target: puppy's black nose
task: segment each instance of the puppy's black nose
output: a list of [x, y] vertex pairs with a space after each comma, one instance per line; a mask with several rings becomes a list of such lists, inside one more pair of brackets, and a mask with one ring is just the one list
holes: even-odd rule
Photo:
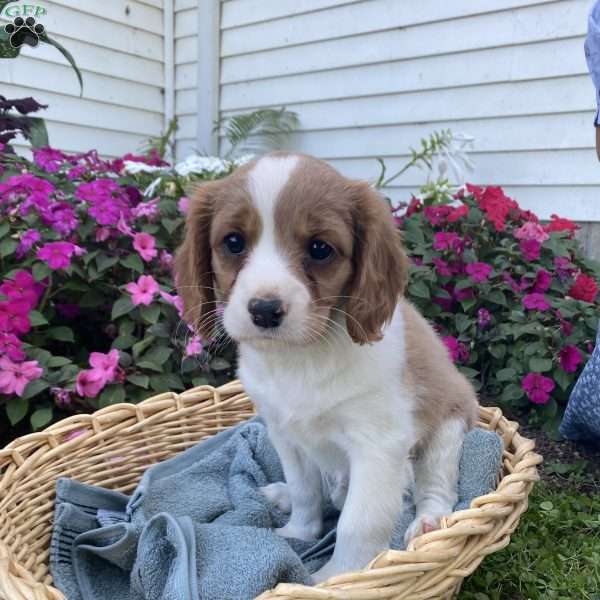
[[278, 327], [283, 319], [284, 315], [283, 302], [278, 299], [268, 299], [252, 298], [248, 304], [248, 310], [255, 325], [261, 328], [274, 328]]

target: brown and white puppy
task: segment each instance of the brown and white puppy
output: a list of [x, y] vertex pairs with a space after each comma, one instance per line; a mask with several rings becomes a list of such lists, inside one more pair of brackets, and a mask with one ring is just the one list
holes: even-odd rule
[[323, 496], [328, 493], [342, 509], [333, 557], [314, 577], [315, 581], [364, 566], [389, 545], [392, 531], [402, 507], [402, 495], [414, 474], [409, 452], [419, 449], [414, 468], [417, 515], [407, 534], [407, 539], [439, 526], [440, 517], [450, 513], [456, 500], [459, 457], [464, 433], [474, 423], [478, 402], [471, 386], [450, 361], [446, 349], [425, 319], [402, 296], [407, 277], [407, 260], [387, 205], [367, 183], [347, 180], [323, 161], [303, 155], [272, 153], [245, 166], [226, 179], [201, 185], [190, 204], [185, 240], [177, 256], [177, 276], [188, 319], [202, 335], [210, 335], [215, 322], [215, 303], [224, 302], [223, 324], [228, 334], [239, 343], [239, 376], [267, 424], [271, 438], [282, 460], [287, 484], [275, 484], [263, 490], [269, 499], [291, 509], [290, 521], [277, 532], [284, 536], [311, 540], [321, 535]]

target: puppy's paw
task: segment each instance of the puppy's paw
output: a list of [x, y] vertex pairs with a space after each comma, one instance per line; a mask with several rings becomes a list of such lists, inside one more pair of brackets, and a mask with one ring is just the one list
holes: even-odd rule
[[273, 506], [285, 513], [291, 513], [291, 500], [287, 484], [282, 482], [276, 482], [260, 488], [260, 491]]
[[286, 538], [293, 538], [305, 541], [313, 541], [318, 539], [321, 533], [322, 526], [319, 524], [308, 524], [299, 526], [291, 523], [288, 523], [283, 527], [273, 530], [279, 535]]
[[423, 514], [414, 519], [408, 528], [405, 533], [404, 540], [407, 545], [414, 538], [441, 528], [441, 519], [442, 515], [437, 516], [428, 514]]

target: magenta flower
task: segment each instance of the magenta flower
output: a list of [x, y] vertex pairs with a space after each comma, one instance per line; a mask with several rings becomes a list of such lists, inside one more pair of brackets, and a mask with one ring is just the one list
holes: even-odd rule
[[85, 165], [77, 165], [69, 170], [67, 173], [67, 178], [72, 181], [73, 180], [82, 178], [84, 174], [88, 171], [88, 167]]
[[523, 299], [523, 304], [527, 309], [532, 310], [537, 310], [544, 311], [549, 309], [550, 305], [547, 301], [545, 295], [538, 293], [533, 293], [526, 295]]
[[469, 353], [467, 348], [465, 344], [459, 341], [453, 336], [446, 336], [441, 338], [446, 346], [451, 357], [454, 362], [465, 362], [469, 357]]
[[107, 354], [96, 352], [92, 352], [90, 356], [89, 362], [92, 368], [92, 370], [100, 374], [105, 384], [114, 380], [117, 371], [119, 359], [119, 353], [117, 349], [113, 349]]
[[453, 273], [449, 266], [448, 262], [442, 259], [437, 257], [433, 257], [431, 262], [435, 265], [437, 273], [442, 276], [452, 276]]
[[110, 229], [107, 227], [98, 227], [95, 232], [95, 238], [96, 242], [100, 242], [105, 241], [110, 237]]
[[178, 203], [178, 208], [182, 214], [187, 214], [189, 207], [190, 202], [189, 198], [188, 198], [184, 196], [182, 197], [181, 197]]
[[147, 233], [138, 233], [134, 235], [133, 248], [137, 251], [144, 261], [149, 262], [158, 254], [155, 243], [155, 238], [151, 235]]
[[31, 328], [31, 324], [28, 316], [30, 309], [28, 305], [17, 300], [10, 300], [6, 302], [0, 302], [0, 332], [11, 333], [18, 335], [27, 333]]
[[434, 234], [434, 239], [433, 248], [438, 251], [449, 250], [455, 248], [457, 243], [460, 241], [458, 234], [451, 232], [438, 232]]
[[529, 221], [514, 231], [514, 236], [520, 240], [535, 240], [540, 243], [540, 244], [549, 239], [549, 236], [542, 226], [537, 223]]
[[554, 264], [555, 270], [560, 280], [563, 281], [571, 278], [576, 271], [577, 270], [570, 260], [564, 257], [554, 257]]
[[487, 327], [491, 321], [491, 315], [488, 310], [484, 308], [480, 308], [478, 311], [478, 323], [479, 327], [483, 329]]
[[534, 239], [524, 239], [520, 241], [519, 247], [526, 261], [533, 261], [539, 259], [540, 256], [541, 244], [540, 242]]
[[549, 401], [550, 394], [555, 387], [555, 384], [553, 380], [538, 373], [530, 373], [522, 379], [521, 386], [526, 393], [530, 401], [536, 404], [545, 404]]
[[133, 305], [149, 305], [153, 300], [155, 295], [159, 292], [159, 288], [158, 284], [152, 276], [147, 275], [143, 275], [139, 277], [138, 281], [127, 284], [126, 289], [131, 294]]
[[4, 295], [9, 300], [22, 302], [27, 305], [29, 311], [33, 309], [38, 303], [43, 287], [35, 281], [31, 274], [27, 271], [22, 270], [17, 272], [12, 279], [6, 279], [0, 286], [0, 294]]
[[194, 335], [191, 339], [186, 345], [185, 354], [186, 357], [197, 355], [202, 353], [203, 347], [202, 339], [198, 336]]
[[576, 372], [579, 365], [583, 360], [582, 354], [575, 345], [567, 345], [562, 348], [559, 353], [559, 361], [562, 368], [565, 372], [572, 373]]
[[34, 244], [40, 241], [42, 237], [39, 231], [31, 229], [26, 231], [21, 235], [18, 246], [16, 252], [18, 258], [22, 258], [30, 251]]
[[77, 375], [76, 382], [76, 389], [78, 394], [83, 397], [95, 398], [105, 386], [105, 382], [100, 371], [92, 369], [90, 370], [83, 370]]
[[473, 263], [466, 264], [466, 272], [473, 281], [477, 283], [480, 283], [488, 279], [492, 271], [492, 267], [486, 263], [480, 262]]
[[35, 164], [46, 172], [51, 173], [57, 172], [68, 157], [62, 152], [45, 146], [45, 148], [32, 149]]
[[114, 181], [110, 179], [97, 179], [88, 183], [81, 183], [77, 188], [75, 192], [75, 197], [82, 201], [87, 203], [89, 207], [88, 212], [92, 217], [94, 217], [99, 225], [116, 225], [121, 217], [124, 217], [127, 221], [131, 216], [130, 200], [126, 192]]
[[0, 355], [6, 356], [11, 360], [15, 362], [21, 362], [26, 358], [26, 354], [22, 349], [22, 344], [21, 340], [11, 333], [0, 333]]
[[534, 282], [534, 291], [541, 293], [546, 292], [549, 288], [551, 284], [552, 280], [552, 276], [547, 270], [541, 269], [536, 272], [536, 278]]
[[77, 229], [79, 222], [72, 207], [66, 203], [62, 202], [56, 202], [51, 204], [42, 216], [42, 220], [45, 224], [50, 226], [53, 230], [62, 235], [67, 236]]
[[32, 381], [40, 378], [43, 373], [43, 369], [39, 365], [37, 361], [29, 361], [17, 363], [11, 360], [7, 356], [0, 359], [0, 393], [8, 395], [16, 394], [18, 396], [22, 396], [27, 384]]
[[438, 226], [442, 224], [453, 210], [449, 205], [441, 205], [439, 206], [429, 206], [425, 207], [423, 211], [425, 218], [429, 221], [431, 225]]
[[70, 406], [72, 402], [71, 391], [65, 388], [56, 387], [52, 387], [50, 391], [54, 397], [56, 406], [60, 408], [64, 408]]
[[155, 220], [159, 214], [160, 210], [158, 204], [160, 199], [156, 198], [145, 202], [141, 202], [136, 206], [132, 209], [132, 213], [133, 217], [137, 218], [144, 217], [151, 221]]
[[77, 245], [70, 242], [51, 242], [43, 245], [37, 252], [37, 257], [41, 260], [45, 261], [52, 270], [67, 269], [71, 263], [71, 259], [73, 255], [80, 256], [85, 254], [85, 250]]

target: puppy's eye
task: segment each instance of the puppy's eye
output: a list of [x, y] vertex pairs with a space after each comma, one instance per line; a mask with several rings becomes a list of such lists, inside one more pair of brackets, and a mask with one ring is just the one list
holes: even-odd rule
[[224, 244], [230, 253], [234, 255], [238, 255], [242, 254], [245, 248], [246, 243], [244, 238], [241, 234], [235, 233], [230, 233], [226, 235], [223, 241]]
[[333, 247], [325, 242], [318, 239], [314, 239], [309, 243], [308, 252], [311, 258], [316, 261], [323, 261], [327, 259], [333, 255], [334, 251]]

